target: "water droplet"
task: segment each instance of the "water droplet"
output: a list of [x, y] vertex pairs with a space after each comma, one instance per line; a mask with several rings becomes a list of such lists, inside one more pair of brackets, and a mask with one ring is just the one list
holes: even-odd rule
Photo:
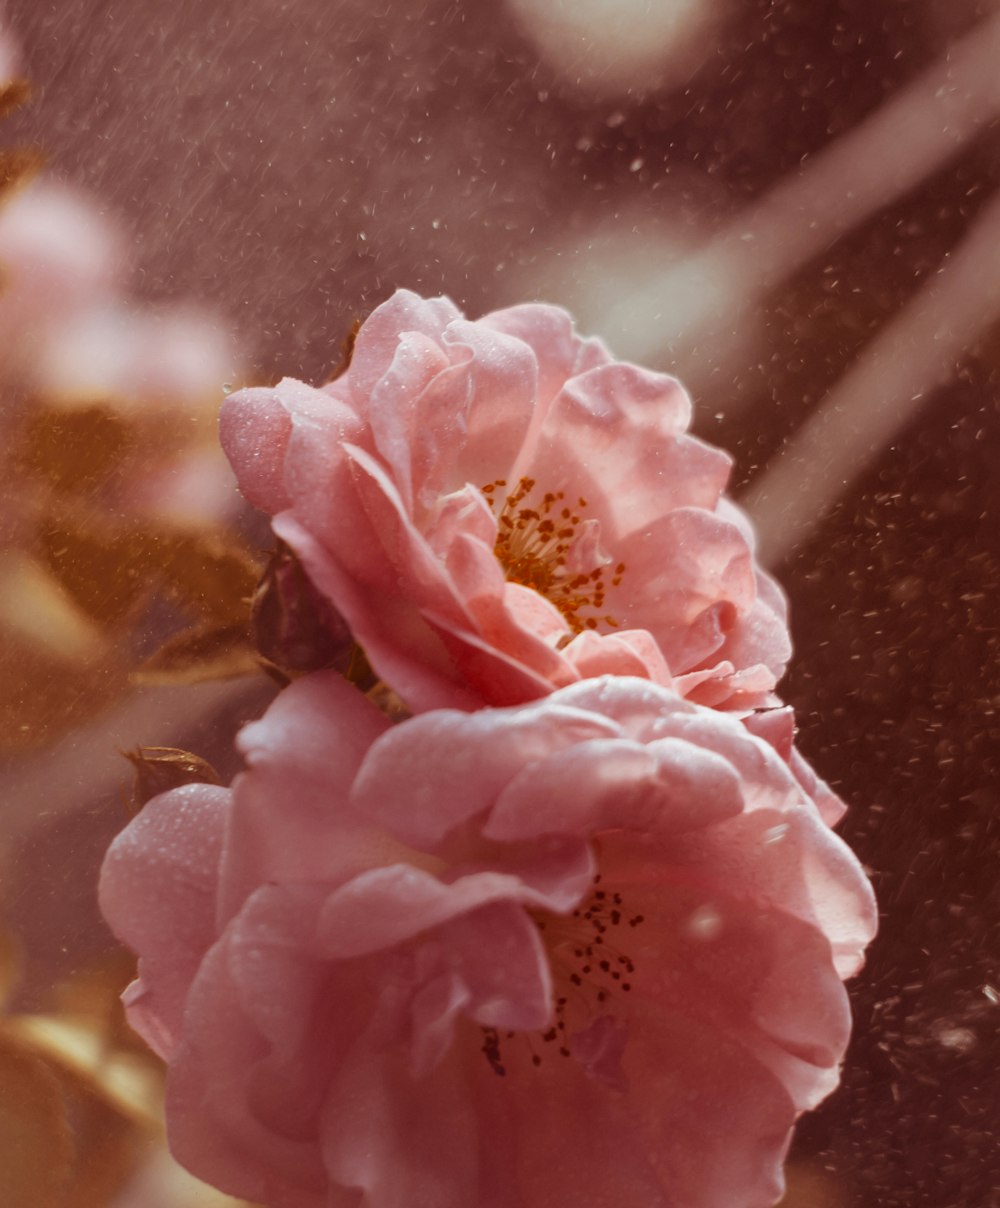
[[722, 928], [722, 919], [717, 909], [711, 905], [704, 905], [696, 910], [690, 917], [687, 924], [687, 930], [693, 937], [703, 940], [711, 940], [718, 936]]

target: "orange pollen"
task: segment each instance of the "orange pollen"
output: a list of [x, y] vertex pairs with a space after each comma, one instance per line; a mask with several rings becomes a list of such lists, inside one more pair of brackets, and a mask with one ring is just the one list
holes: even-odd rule
[[[575, 634], [604, 625], [615, 628], [620, 622], [602, 612], [607, 586], [618, 586], [626, 569], [624, 562], [613, 567], [596, 566], [587, 571], [569, 569], [571, 553], [585, 519], [582, 514], [588, 506], [585, 498], [579, 497], [573, 507], [567, 503], [563, 492], [545, 492], [532, 508], [526, 502], [536, 486], [534, 478], [522, 477], [512, 492], [507, 494], [499, 514], [494, 552], [503, 567], [507, 579], [537, 591], [558, 608]], [[498, 480], [480, 489], [492, 507], [497, 500], [497, 491], [507, 487], [506, 480]]]
[[531, 1065], [536, 1068], [542, 1065], [544, 1051], [563, 1057], [571, 1057], [570, 1035], [594, 1016], [607, 1011], [609, 1002], [619, 994], [630, 994], [635, 966], [633, 960], [618, 947], [616, 929], [626, 931], [643, 925], [644, 915], [630, 913], [624, 906], [621, 894], [601, 888], [601, 874], [593, 877], [593, 887], [586, 899], [567, 917], [536, 911], [530, 912], [547, 948], [555, 987], [552, 1025], [545, 1031], [533, 1035], [541, 1041], [541, 1052], [537, 1051], [531, 1035], [482, 1027], [483, 1040], [481, 1050], [495, 1074], [505, 1076], [509, 1067], [502, 1051], [504, 1042], [516, 1039], [525, 1042]]

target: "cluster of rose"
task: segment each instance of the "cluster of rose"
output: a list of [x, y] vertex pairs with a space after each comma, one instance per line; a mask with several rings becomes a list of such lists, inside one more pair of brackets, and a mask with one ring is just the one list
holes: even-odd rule
[[326, 652], [326, 669], [286, 668], [287, 687], [237, 739], [246, 767], [230, 787], [191, 783], [151, 799], [110, 848], [101, 879], [101, 904], [117, 935], [139, 955], [138, 977], [125, 994], [129, 1020], [167, 1063], [167, 1116], [172, 1150], [191, 1171], [225, 1191], [278, 1208], [766, 1208], [782, 1196], [781, 1166], [796, 1118], [835, 1088], [851, 1022], [843, 979], [857, 971], [874, 930], [874, 899], [860, 864], [831, 828], [844, 807], [795, 751], [793, 715], [774, 693], [790, 652], [782, 594], [755, 563], [750, 525], [725, 495], [729, 458], [688, 434], [691, 403], [675, 379], [614, 360], [599, 341], [579, 338], [563, 310], [532, 303], [467, 321], [451, 302], [398, 292], [359, 327], [348, 368], [321, 389], [292, 380], [231, 395], [221, 415], [222, 442], [248, 501], [269, 514], [283, 554], [271, 591], [303, 578], [294, 606], [283, 610], [284, 648]]

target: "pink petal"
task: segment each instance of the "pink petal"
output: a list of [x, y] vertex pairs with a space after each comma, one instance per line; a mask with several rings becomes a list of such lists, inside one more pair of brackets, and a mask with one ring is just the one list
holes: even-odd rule
[[295, 550], [317, 588], [336, 604], [360, 644], [365, 648], [374, 667], [412, 709], [427, 709], [454, 706], [473, 708], [482, 703], [461, 677], [448, 650], [431, 623], [414, 610], [411, 601], [357, 581], [287, 512], [274, 519], [273, 530]]
[[864, 950], [875, 934], [877, 918], [872, 888], [851, 851], [825, 824], [813, 807], [804, 806], [782, 810], [760, 809], [731, 820], [712, 832], [687, 832], [678, 836], [674, 848], [675, 867], [700, 881], [739, 886], [740, 896], [768, 909], [772, 907], [808, 923], [824, 934], [832, 949], [834, 967], [841, 979], [855, 974], [860, 967]]
[[375, 1043], [360, 1041], [340, 1066], [327, 1101], [322, 1135], [323, 1157], [332, 1187], [351, 1191], [353, 1205], [363, 1201], [382, 1208], [465, 1208], [490, 1202], [481, 1198], [479, 1124], [471, 1104], [450, 1062], [438, 1065], [420, 1078], [414, 1078], [411, 1066], [401, 1054]]
[[791, 759], [795, 733], [794, 712], [791, 707], [769, 709], [753, 714], [743, 719], [745, 727], [752, 733], [770, 744], [787, 764]]
[[[491, 642], [487, 636], [458, 631], [448, 623], [437, 623], [434, 628], [449, 653], [456, 671], [476, 695], [477, 706], [488, 703], [500, 706], [511, 705], [539, 698], [550, 692], [555, 685], [552, 681]], [[524, 641], [524, 635], [511, 626], [521, 650], [541, 650], [541, 658], [548, 667], [556, 668], [556, 684], [574, 679], [572, 671], [563, 660], [553, 661], [553, 651], [542, 643]], [[427, 621], [433, 624], [435, 619], [428, 614]]]
[[567, 312], [556, 307], [540, 304], [525, 304], [490, 313], [478, 322], [480, 326], [514, 337], [530, 347], [534, 355], [538, 371], [534, 414], [523, 442], [523, 451], [510, 476], [514, 482], [525, 472], [552, 401], [569, 378], [611, 361], [611, 354], [598, 339], [583, 340], [575, 333], [572, 319]]
[[562, 649], [563, 655], [581, 678], [595, 678], [606, 675], [635, 676], [646, 678], [668, 687], [672, 686], [673, 681], [659, 646], [646, 630], [625, 630], [607, 634], [600, 634], [591, 630], [584, 630]]
[[[205, 959], [189, 998], [184, 1041], [169, 1068], [166, 1099], [171, 1149], [189, 1170], [230, 1194], [261, 1201], [271, 1199], [272, 1187], [309, 1208], [326, 1208], [325, 1181], [315, 1140], [329, 1068], [339, 1054], [317, 1009], [327, 982], [308, 947], [309, 928], [303, 924], [315, 910], [316, 896], [270, 887], [257, 892]], [[352, 1020], [342, 1014], [336, 1021], [341, 1034], [350, 1035]]]
[[745, 668], [758, 661], [766, 664], [772, 674], [772, 685], [782, 676], [791, 654], [791, 645], [786, 624], [762, 597], [758, 596], [749, 610], [742, 614], [739, 625], [729, 632], [723, 645], [712, 655], [713, 659], [725, 659], [740, 668]]
[[334, 406], [326, 395], [300, 382], [285, 378], [276, 388], [251, 388], [234, 393], [225, 400], [220, 417], [220, 441], [238, 479], [241, 491], [252, 504], [271, 514], [281, 511], [290, 506], [291, 499], [285, 482], [285, 462], [296, 416], [324, 418], [324, 412], [335, 415]]
[[657, 518], [679, 506], [714, 508], [727, 481], [730, 465], [727, 455], [683, 434], [690, 416], [690, 401], [675, 379], [615, 362], [570, 380], [553, 404], [527, 471], [547, 490], [565, 490], [570, 497], [584, 496], [601, 524], [612, 561], [623, 558], [616, 544], [634, 530], [645, 528]]
[[605, 1084], [613, 1090], [624, 1092], [628, 1090], [628, 1080], [622, 1069], [622, 1060], [628, 1039], [628, 1029], [611, 1015], [602, 1015], [594, 1019], [588, 1026], [571, 1037], [569, 1045], [573, 1057], [582, 1067], [589, 1076]]
[[443, 338], [453, 355], [460, 352], [466, 357], [464, 393], [468, 401], [461, 416], [460, 440], [456, 440], [455, 426], [436, 428], [435, 439], [449, 441], [454, 453], [450, 470], [451, 483], [456, 487], [465, 483], [482, 486], [508, 475], [520, 452], [535, 412], [538, 383], [538, 366], [534, 352], [527, 344], [482, 324], [459, 320], [450, 325]]
[[846, 811], [847, 807], [843, 800], [836, 794], [824, 780], [819, 777], [797, 750], [792, 750], [790, 762], [793, 774], [811, 799], [815, 801], [821, 816], [828, 826], [836, 826]]
[[426, 391], [449, 367], [450, 360], [437, 341], [419, 332], [401, 332], [398, 337], [393, 359], [381, 377], [370, 387], [365, 406], [377, 451], [385, 461], [407, 510], [412, 512], [415, 488], [420, 491], [430, 461], [441, 454], [437, 446], [440, 432], [453, 432], [459, 409], [467, 397], [462, 383], [450, 375], [444, 397], [451, 406], [442, 406], [440, 398], [433, 410], [445, 413], [434, 416], [438, 427], [429, 429], [425, 426], [421, 400]]
[[371, 392], [388, 371], [395, 357], [400, 336], [404, 333], [416, 333], [435, 341], [439, 341], [447, 325], [463, 316], [447, 298], [423, 299], [409, 290], [398, 290], [392, 297], [373, 311], [363, 324], [357, 335], [348, 376], [353, 398], [362, 409]]
[[215, 939], [214, 924], [217, 880], [224, 830], [231, 803], [229, 790], [207, 785], [190, 785], [152, 799], [116, 839], [106, 855], [100, 878], [99, 899], [102, 912], [119, 939], [141, 955], [139, 981], [129, 988], [126, 1004], [133, 1024], [160, 1055], [166, 1057], [176, 1046], [182, 1026], [185, 997], [202, 958]]
[[[353, 813], [347, 802], [347, 787], [372, 742], [390, 727], [383, 715], [336, 672], [320, 672], [296, 681], [279, 695], [263, 719], [244, 728], [238, 742], [250, 772], [236, 778], [220, 883], [218, 924], [224, 926], [258, 885], [267, 883], [323, 880], [329, 885], [392, 854], [392, 844]], [[330, 763], [337, 767], [341, 793], [331, 790]]]
[[614, 551], [625, 565], [621, 587], [609, 586], [606, 609], [624, 626], [646, 629], [657, 639], [667, 664], [675, 675], [688, 671], [719, 650], [740, 614], [751, 609], [755, 596], [752, 565], [749, 550], [736, 528], [704, 511], [682, 507], [667, 514], [644, 531], [634, 533]]
[[514, 711], [486, 710], [470, 714], [442, 711], [421, 715], [386, 733], [371, 749], [356, 778], [352, 792], [353, 805], [366, 816], [376, 820], [404, 842], [429, 853], [439, 850], [454, 829], [485, 811], [523, 766], [561, 749], [567, 749], [584, 740], [614, 734], [614, 725], [601, 718], [570, 708], [555, 706], [546, 701]]
[[650, 839], [692, 826], [704, 826], [742, 810], [742, 797], [737, 773], [724, 759], [672, 738], [648, 745], [617, 739], [592, 739], [527, 766], [501, 793], [483, 828], [484, 836], [504, 842], [549, 834], [597, 834], [605, 830], [624, 828]]
[[445, 561], [453, 542], [460, 534], [476, 539], [492, 551], [496, 538], [496, 521], [490, 508], [482, 494], [477, 488], [468, 485], [441, 497], [436, 503], [427, 534], [428, 543], [435, 555]]

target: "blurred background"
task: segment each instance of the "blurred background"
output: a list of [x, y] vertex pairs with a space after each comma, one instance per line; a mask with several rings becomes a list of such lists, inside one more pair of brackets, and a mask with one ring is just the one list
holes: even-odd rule
[[[983, 0], [388, 0], [7, 0], [0, 71], [33, 91], [5, 120], [7, 200], [0, 212], [0, 416], [6, 493], [0, 535], [1, 870], [9, 1017], [2, 1067], [79, 1171], [73, 1207], [166, 1208], [222, 1203], [171, 1171], [156, 1144], [156, 1072], [122, 1034], [111, 1002], [129, 973], [98, 917], [93, 890], [102, 850], [124, 821], [130, 773], [116, 750], [146, 743], [191, 747], [231, 773], [230, 733], [262, 708], [271, 689], [243, 663], [225, 583], [250, 582], [266, 535], [245, 516], [215, 451], [213, 418], [227, 389], [288, 374], [318, 382], [338, 363], [349, 326], [398, 287], [449, 295], [471, 315], [530, 298], [562, 303], [621, 356], [676, 373], [692, 389], [696, 432], [735, 455], [732, 489], [757, 519], [762, 555], [790, 593], [796, 656], [782, 691], [798, 710], [801, 748], [852, 806], [841, 830], [873, 872], [883, 929], [852, 992], [857, 1026], [841, 1091], [799, 1126], [786, 1203], [797, 1208], [997, 1208], [1000, 1204], [1000, 889], [1000, 675], [997, 604], [1000, 588], [1000, 7]], [[182, 686], [172, 682], [193, 647], [237, 678]], [[177, 636], [172, 657], [135, 684], [130, 674], [165, 628]], [[0, 1108], [0, 1153], [31, 1149]], [[70, 1096], [78, 1126], [70, 1137], [51, 1104]]]

